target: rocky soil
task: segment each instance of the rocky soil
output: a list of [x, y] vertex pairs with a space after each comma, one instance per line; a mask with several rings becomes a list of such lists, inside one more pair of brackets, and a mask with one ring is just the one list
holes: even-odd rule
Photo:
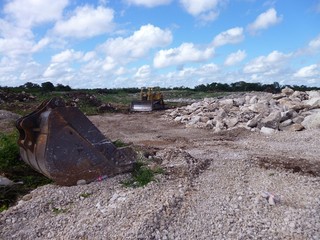
[[174, 121], [186, 124], [187, 127], [191, 127], [212, 129], [217, 132], [223, 130], [232, 129], [242, 127], [246, 128], [252, 131], [260, 131], [267, 134], [271, 134], [279, 130], [300, 131], [304, 129], [316, 129], [320, 127], [320, 91], [309, 91], [307, 92], [295, 91], [289, 88], [284, 88], [280, 94], [268, 94], [264, 93], [240, 94], [222, 99], [208, 98], [185, 107], [178, 108], [170, 113], [169, 115]]
[[[126, 188], [122, 186], [121, 181], [130, 175], [123, 175], [101, 181], [79, 186], [61, 187], [53, 184], [40, 187], [22, 198], [17, 205], [0, 214], [0, 239], [320, 239], [320, 152], [319, 125], [308, 126], [303, 123], [310, 116], [318, 114], [317, 107], [309, 102], [316, 97], [316, 93], [301, 93], [298, 98], [284, 92], [280, 95], [258, 94], [251, 94], [220, 99], [207, 99], [189, 106], [164, 112], [124, 114], [110, 114], [90, 117], [94, 124], [106, 135], [113, 140], [120, 139], [147, 153], [150, 157], [150, 165], [157, 164], [164, 168], [165, 174], [157, 175], [157, 180], [141, 188]], [[291, 123], [284, 127], [282, 123], [290, 119]], [[275, 111], [277, 116], [271, 121], [271, 116]], [[298, 131], [294, 124], [302, 124]], [[257, 120], [255, 124], [248, 124], [253, 119]], [[227, 124], [235, 117], [232, 124]], [[273, 130], [264, 131], [265, 127]]]

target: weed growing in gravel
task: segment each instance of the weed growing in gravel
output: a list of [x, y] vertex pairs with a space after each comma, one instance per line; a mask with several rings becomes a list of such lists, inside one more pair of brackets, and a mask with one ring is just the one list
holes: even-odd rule
[[155, 175], [158, 174], [163, 174], [164, 172], [164, 170], [163, 169], [159, 167], [154, 170], [150, 169], [144, 162], [140, 161], [138, 161], [135, 165], [132, 174], [131, 178], [122, 182], [123, 186], [128, 187], [141, 187], [146, 185], [150, 182], [155, 180]]
[[55, 207], [51, 210], [56, 214], [66, 213], [68, 210], [67, 209], [57, 208]]
[[91, 196], [93, 194], [89, 193], [82, 193], [81, 192], [80, 197], [85, 198], [87, 198]]
[[154, 180], [154, 172], [150, 169], [142, 165], [138, 164], [137, 164], [132, 174], [132, 177], [129, 179], [122, 182], [122, 184], [126, 187], [141, 187], [146, 185], [150, 182]]
[[124, 147], [128, 146], [128, 144], [127, 144], [122, 141], [118, 139], [112, 142], [117, 148]]

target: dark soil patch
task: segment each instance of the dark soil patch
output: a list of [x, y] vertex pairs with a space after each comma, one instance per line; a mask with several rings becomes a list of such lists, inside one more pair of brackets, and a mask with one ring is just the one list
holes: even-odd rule
[[293, 172], [293, 173], [297, 173], [305, 175], [313, 176], [317, 177], [320, 176], [320, 162], [317, 162], [312, 160], [301, 158], [293, 158], [282, 156], [275, 155], [272, 155], [268, 156], [254, 156], [254, 161], [256, 161], [260, 168], [261, 167], [267, 169], [282, 169]]

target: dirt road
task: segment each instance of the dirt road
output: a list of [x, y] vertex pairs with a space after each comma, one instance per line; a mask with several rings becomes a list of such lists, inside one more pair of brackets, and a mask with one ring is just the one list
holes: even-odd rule
[[[113, 140], [119, 139], [147, 152], [151, 155], [160, 160], [159, 164], [166, 170], [166, 174], [158, 175], [158, 181], [153, 182], [142, 188], [124, 188], [119, 181], [127, 176], [120, 176], [101, 182], [92, 183], [84, 186], [64, 187], [50, 185], [39, 188], [28, 195], [15, 206], [0, 215], [0, 238], [7, 239], [320, 239], [320, 159], [320, 147], [319, 131], [282, 132], [272, 135], [265, 135], [243, 129], [237, 129], [225, 132], [215, 133], [207, 129], [192, 129], [164, 119], [162, 111], [153, 113], [111, 114], [89, 117], [92, 122], [107, 136]], [[265, 191], [276, 195], [276, 202], [273, 206], [263, 196]], [[82, 193], [88, 193], [88, 197], [84, 198]]]

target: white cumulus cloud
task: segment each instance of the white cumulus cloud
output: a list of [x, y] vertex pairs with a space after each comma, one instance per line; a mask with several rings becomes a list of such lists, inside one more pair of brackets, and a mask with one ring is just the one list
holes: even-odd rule
[[[68, 49], [56, 54], [51, 57], [51, 62], [43, 72], [42, 77], [49, 81], [58, 82], [62, 82], [72, 78], [76, 76], [77, 69], [73, 68], [72, 65], [74, 62], [81, 63], [92, 59], [96, 56], [92, 52], [84, 53], [80, 51], [76, 51], [73, 49]], [[100, 72], [106, 68], [110, 68], [109, 66], [105, 66], [107, 62], [100, 61], [99, 68]]]
[[275, 74], [280, 72], [282, 67], [286, 64], [287, 60], [291, 57], [292, 54], [285, 54], [278, 51], [274, 51], [272, 52], [266, 56], [261, 56], [254, 59], [245, 66], [243, 70], [244, 73], [261, 73], [266, 75], [270, 75]]
[[41, 39], [36, 43], [35, 44], [32, 49], [32, 52], [37, 52], [44, 48], [50, 43], [50, 39], [47, 37], [45, 37]]
[[237, 52], [229, 54], [226, 59], [224, 63], [225, 65], [230, 66], [234, 65], [242, 61], [246, 58], [246, 52], [243, 50], [238, 50]]
[[69, 0], [53, 0], [55, 1], [49, 0], [15, 0], [11, 1], [6, 1], [8, 2], [4, 7], [4, 13], [8, 15], [12, 19], [16, 22], [18, 26], [31, 27], [35, 25], [52, 21], [56, 21], [61, 17], [63, 10], [68, 4]]
[[64, 51], [52, 56], [51, 61], [54, 62], [68, 62], [76, 60], [78, 60], [84, 55], [82, 54], [84, 53], [75, 51], [72, 49], [68, 49]]
[[248, 25], [248, 28], [249, 32], [254, 33], [262, 29], [266, 29], [281, 22], [282, 20], [282, 16], [277, 16], [277, 13], [275, 9], [273, 8], [271, 8], [264, 12], [257, 17], [254, 22]]
[[218, 5], [224, 1], [218, 0], [196, 0], [198, 1], [190, 0], [180, 0], [180, 3], [185, 10], [190, 14], [195, 17], [196, 17], [205, 22], [211, 21], [215, 20], [218, 16], [219, 14]]
[[296, 53], [295, 51], [296, 56], [311, 55], [317, 55], [319, 53], [320, 49], [320, 33], [318, 36], [313, 39], [310, 40], [308, 44], [304, 47], [300, 49], [296, 50]]
[[96, 53], [94, 51], [90, 51], [90, 52], [85, 53], [82, 59], [82, 60], [86, 62], [86, 61], [90, 61], [94, 59], [96, 57]]
[[58, 78], [62, 76], [64, 76], [69, 73], [73, 72], [73, 69], [68, 66], [68, 64], [64, 63], [51, 63], [44, 72], [43, 75], [44, 78]]
[[219, 1], [217, 0], [196, 0], [198, 1], [190, 0], [180, 0], [180, 2], [185, 9], [188, 13], [194, 16], [200, 15], [202, 13], [207, 12], [217, 7], [217, 5]]
[[41, 76], [41, 72], [43, 67], [42, 65], [32, 60], [23, 64], [25, 64], [25, 65], [24, 69], [22, 71], [19, 76], [19, 79], [22, 81], [26, 82], [30, 81], [31, 78], [33, 81]]
[[315, 49], [319, 49], [320, 47], [320, 36], [319, 34], [316, 38], [311, 40], [308, 45], [310, 47], [308, 48]]
[[16, 57], [19, 55], [26, 54], [30, 53], [30, 48], [31, 50], [33, 46], [33, 42], [32, 41], [18, 38], [0, 38], [0, 53], [4, 55], [12, 57]]
[[167, 50], [161, 50], [155, 55], [153, 63], [156, 68], [162, 68], [170, 66], [178, 65], [182, 65], [189, 62], [202, 62], [207, 60], [211, 58], [214, 54], [214, 48], [207, 48], [203, 50], [199, 49], [192, 43], [183, 43], [177, 48], [171, 48]]
[[312, 64], [312, 65], [304, 67], [298, 70], [294, 75], [294, 77], [300, 78], [304, 78], [315, 77], [320, 75], [320, 66], [316, 64]]
[[206, 83], [210, 83], [218, 80], [219, 78], [219, 73], [220, 69], [217, 65], [213, 63], [209, 63], [199, 67], [192, 67], [184, 68], [178, 71], [176, 71], [170, 72], [162, 76], [161, 77], [161, 78], [163, 82], [162, 86], [169, 86], [173, 85], [176, 86], [189, 86], [193, 87], [200, 84]]
[[103, 34], [110, 32], [113, 28], [114, 22], [113, 24], [114, 12], [112, 9], [101, 6], [98, 6], [97, 8], [87, 5], [80, 7], [76, 8], [73, 14], [69, 19], [57, 21], [53, 29], [53, 32], [60, 36], [66, 37], [83, 38], [88, 38]]
[[213, 21], [219, 16], [219, 13], [215, 11], [211, 11], [204, 14], [201, 14], [199, 17], [200, 20], [204, 22], [208, 22]]
[[198, 76], [206, 77], [207, 75], [207, 77], [211, 76], [216, 73], [220, 70], [218, 66], [216, 64], [210, 63], [208, 64], [206, 64], [198, 68], [195, 72]]
[[103, 63], [102, 67], [104, 71], [109, 71], [115, 68], [116, 64], [115, 60], [111, 57], [107, 56], [103, 62]]
[[235, 27], [223, 32], [222, 32], [215, 37], [213, 41], [213, 46], [218, 47], [218, 46], [222, 46], [228, 44], [235, 44], [240, 42], [244, 40], [243, 28], [239, 27]]
[[141, 28], [135, 32], [130, 36], [126, 38], [119, 37], [110, 39], [100, 46], [100, 47], [107, 55], [112, 56], [116, 60], [120, 62], [126, 62], [146, 56], [149, 51], [154, 48], [166, 46], [172, 42], [172, 33], [168, 30], [164, 30], [150, 24], [141, 26]]
[[0, 18], [0, 37], [7, 38], [26, 38], [30, 39], [33, 38], [33, 34], [32, 32], [29, 28], [17, 26], [11, 22], [7, 21], [4, 20]]
[[152, 67], [151, 69], [150, 65], [144, 65], [140, 67], [139, 67], [133, 77], [136, 84], [136, 86], [140, 87], [147, 86], [157, 86], [160, 84], [157, 84], [157, 77], [153, 74]]
[[171, 3], [172, 0], [126, 0], [127, 3], [131, 5], [131, 4], [134, 5], [149, 7], [151, 8], [154, 7], [162, 5], [166, 5], [170, 3]]
[[151, 67], [148, 65], [144, 65], [140, 67], [137, 71], [134, 76], [138, 78], [146, 78], [150, 77], [151, 73]]
[[107, 55], [104, 59], [98, 58], [95, 55], [94, 57], [83, 66], [82, 66], [81, 70], [85, 77], [87, 75], [92, 75], [92, 74], [101, 76], [107, 72], [110, 73], [110, 71], [115, 69], [117, 65], [117, 63], [112, 57], [108, 56]]
[[14, 57], [22, 54], [26, 54], [30, 53], [35, 44], [33, 39], [34, 37], [32, 32], [29, 28], [15, 26], [15, 25], [7, 21], [0, 19], [0, 54], [3, 56], [7, 56]]

